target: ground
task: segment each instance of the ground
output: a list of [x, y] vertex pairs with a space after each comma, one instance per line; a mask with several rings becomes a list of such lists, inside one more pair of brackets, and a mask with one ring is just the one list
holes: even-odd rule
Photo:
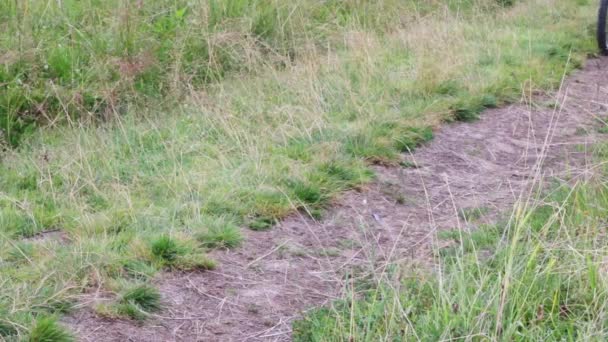
[[270, 0], [46, 1], [0, 2], [0, 323], [0, 340], [84, 340], [295, 340], [299, 342], [334, 340], [441, 340], [481, 335], [494, 339], [544, 339], [604, 335], [602, 305], [608, 287], [598, 280], [608, 254], [603, 248], [605, 159], [605, 60], [595, 58], [594, 25], [596, 4], [587, 0], [530, 0], [362, 1]]
[[371, 277], [393, 264], [407, 264], [413, 267], [433, 267], [437, 260], [432, 251], [441, 241], [436, 237], [440, 232], [453, 229], [474, 230], [479, 224], [496, 222], [503, 215], [508, 214], [514, 203], [536, 190], [540, 180], [560, 179], [566, 182], [576, 182], [590, 177], [593, 172], [588, 165], [591, 147], [597, 139], [598, 113], [604, 113], [608, 86], [608, 59], [590, 59], [584, 68], [566, 80], [557, 94], [526, 94], [520, 103], [485, 111], [477, 122], [450, 124], [438, 131], [434, 140], [410, 154], [404, 155], [404, 163], [398, 167], [375, 166], [377, 181], [357, 191], [352, 191], [337, 199], [326, 220], [315, 221], [302, 214], [293, 214], [270, 231], [248, 232], [242, 248], [211, 253], [220, 262], [217, 270], [198, 273], [166, 273], [155, 281], [168, 308], [145, 324], [99, 318], [88, 309], [83, 309], [64, 320], [82, 339], [89, 341], [277, 341], [290, 340], [291, 322], [308, 309], [327, 304], [341, 297], [358, 277]]

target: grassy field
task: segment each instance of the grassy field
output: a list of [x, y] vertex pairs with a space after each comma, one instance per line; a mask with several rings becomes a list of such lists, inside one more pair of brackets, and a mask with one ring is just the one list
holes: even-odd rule
[[[101, 290], [114, 300], [95, 309], [103, 315], [141, 319], [159, 307], [158, 293], [148, 282], [162, 269], [207, 269], [215, 266], [205, 255], [212, 248], [239, 247], [242, 229], [270, 229], [276, 221], [299, 209], [318, 219], [336, 194], [374, 179], [368, 163], [398, 164], [401, 154], [432, 138], [433, 128], [444, 122], [475, 119], [483, 109], [519, 99], [524, 92], [553, 89], [559, 82], [568, 58], [575, 68], [592, 48], [590, 36], [596, 3], [580, 0], [325, 1], [231, 0], [193, 1], [29, 1], [0, 1], [0, 136], [3, 147], [0, 177], [0, 339], [14, 340], [56, 334], [55, 341], [70, 340], [54, 322], [87, 292]], [[319, 316], [320, 330], [303, 329], [302, 334], [334, 333], [341, 323], [335, 316]], [[443, 303], [420, 320], [429, 323], [450, 318]], [[440, 294], [431, 282], [422, 285], [419, 290]], [[468, 284], [463, 274], [456, 272], [452, 281]], [[360, 303], [373, 310], [378, 301]]]
[[[36, 120], [53, 123], [77, 120], [90, 121], [106, 120], [131, 111], [133, 105], [151, 106], [149, 101], [156, 100], [155, 106], [167, 102], [171, 105], [181, 102], [190, 91], [223, 79], [228, 75], [257, 73], [261, 68], [270, 67], [278, 71], [312, 55], [319, 55], [343, 45], [341, 32], [363, 29], [367, 32], [382, 32], [402, 25], [416, 11], [426, 11], [437, 6], [397, 0], [367, 1], [303, 1], [288, 2], [273, 0], [250, 1], [240, 0], [185, 1], [69, 0], [49, 1], [41, 0], [17, 1], [7, 0], [0, 3], [1, 39], [2, 45], [0, 83], [4, 91], [0, 100], [0, 120], [7, 144], [16, 145], [22, 135], [30, 133]], [[473, 1], [450, 0], [455, 8]]]

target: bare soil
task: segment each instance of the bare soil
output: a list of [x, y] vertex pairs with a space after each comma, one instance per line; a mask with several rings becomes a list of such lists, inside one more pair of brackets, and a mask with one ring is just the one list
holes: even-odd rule
[[296, 213], [268, 232], [245, 231], [246, 241], [241, 248], [211, 253], [219, 262], [218, 270], [198, 273], [165, 273], [156, 280], [167, 309], [144, 323], [100, 318], [89, 308], [84, 308], [64, 320], [82, 341], [286, 341], [291, 339], [291, 322], [307, 309], [322, 306], [339, 297], [353, 277], [374, 276], [389, 262], [434, 265], [433, 249], [443, 242], [437, 240], [437, 231], [456, 228], [469, 229], [482, 222], [494, 222], [541, 178], [575, 181], [588, 175], [589, 145], [603, 136], [597, 132], [608, 102], [608, 59], [593, 59], [566, 81], [558, 94], [524, 94], [520, 103], [484, 112], [479, 121], [447, 125], [437, 132], [435, 140], [404, 157], [404, 167], [375, 167], [377, 181], [362, 190], [345, 193], [320, 222]]

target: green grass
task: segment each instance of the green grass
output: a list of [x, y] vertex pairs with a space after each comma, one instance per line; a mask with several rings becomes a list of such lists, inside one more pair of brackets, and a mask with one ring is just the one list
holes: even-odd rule
[[[608, 189], [605, 185], [605, 168], [598, 178], [571, 186], [559, 185], [536, 205], [528, 208], [517, 204], [510, 221], [493, 226], [485, 226], [473, 232], [460, 231], [444, 232], [440, 238], [455, 241], [452, 246], [438, 250], [437, 259], [440, 265], [437, 272], [393, 265], [393, 270], [374, 278], [373, 286], [365, 288], [348, 286], [345, 298], [327, 307], [316, 310], [294, 324], [294, 341], [379, 341], [412, 340], [435, 341], [439, 340], [572, 341], [603, 341], [608, 337], [606, 326], [608, 290], [608, 275], [605, 264], [608, 253], [605, 230], [605, 213], [608, 208]], [[605, 162], [606, 154], [599, 154], [599, 162]], [[600, 153], [605, 147], [599, 146]]]
[[[215, 266], [215, 262], [207, 257], [202, 249], [197, 246], [196, 243], [190, 240], [183, 241], [179, 241], [167, 235], [163, 235], [152, 241], [150, 244], [151, 261], [160, 267], [165, 267], [174, 268], [182, 270], [207, 269], [213, 269]], [[228, 230], [221, 232], [229, 234]]]
[[[80, 293], [98, 285], [113, 293], [122, 293], [129, 283], [146, 283], [160, 270], [210, 269], [216, 264], [205, 255], [212, 248], [239, 248], [239, 227], [264, 230], [295, 211], [304, 210], [317, 219], [339, 193], [374, 180], [369, 163], [397, 165], [402, 154], [432, 138], [433, 129], [446, 121], [473, 119], [482, 110], [519, 99], [522, 90], [552, 90], [559, 84], [567, 60], [570, 72], [594, 48], [589, 29], [594, 17], [595, 4], [562, 0], [521, 0], [510, 6], [498, 6], [495, 0], [413, 1], [243, 1], [153, 1], [138, 9], [138, 2], [112, 1], [28, 1], [0, 1], [0, 122], [2, 149], [0, 174], [0, 331], [7, 335], [25, 336], [38, 316], [62, 315]], [[38, 235], [51, 229], [61, 234]]]
[[61, 327], [57, 322], [55, 318], [49, 317], [45, 317], [37, 320], [27, 339], [28, 342], [71, 342], [76, 340], [67, 332], [65, 328]]
[[206, 223], [206, 230], [197, 235], [197, 239], [202, 242], [203, 246], [210, 248], [235, 248], [239, 246], [244, 238], [241, 235], [239, 227], [231, 221], [224, 218], [217, 218]]
[[135, 319], [144, 319], [148, 314], [156, 312], [162, 308], [161, 303], [161, 298], [159, 292], [155, 288], [143, 285], [126, 290], [123, 294], [120, 295], [116, 308], [117, 313]]
[[95, 308], [97, 314], [103, 317], [114, 319], [130, 319], [140, 321], [147, 319], [150, 315], [154, 314], [162, 310], [162, 306], [161, 295], [157, 289], [148, 285], [142, 284], [125, 282], [124, 284], [121, 284], [122, 289], [115, 300], [111, 302], [97, 305]]
[[152, 242], [151, 247], [151, 252], [154, 257], [164, 262], [174, 262], [181, 253], [182, 255], [182, 251], [174, 240], [167, 236], [163, 236]]

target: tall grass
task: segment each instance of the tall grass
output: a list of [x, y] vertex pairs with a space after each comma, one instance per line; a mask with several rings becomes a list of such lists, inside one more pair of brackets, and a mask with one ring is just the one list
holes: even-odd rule
[[5, 140], [15, 147], [21, 135], [31, 132], [35, 123], [46, 123], [105, 120], [118, 114], [128, 112], [129, 108], [154, 101], [156, 105], [178, 102], [185, 89], [197, 88], [222, 79], [229, 74], [254, 72], [262, 65], [285, 66], [316, 49], [324, 49], [335, 42], [337, 32], [352, 29], [381, 29], [399, 26], [400, 12], [408, 11], [409, 5], [399, 1], [387, 0], [369, 2], [357, 0], [339, 1], [218, 0], [206, 1], [167, 0], [155, 1], [36, 0], [18, 1], [7, 0], [0, 4], [0, 18], [2, 25], [0, 59], [0, 122]]
[[529, 208], [516, 208], [510, 221], [473, 232], [459, 232], [455, 247], [439, 251], [440, 269], [435, 273], [416, 271], [407, 268], [379, 276], [375, 285], [365, 291], [350, 289], [345, 299], [327, 308], [317, 310], [294, 325], [294, 341], [379, 341], [412, 340], [435, 341], [443, 340], [600, 341], [607, 339], [606, 320], [608, 316], [606, 259], [605, 214], [608, 204], [608, 193], [602, 175], [598, 179], [573, 186], [560, 186]]
[[[443, 121], [475, 118], [482, 109], [517, 99], [525, 82], [527, 88], [550, 89], [558, 84], [568, 55], [580, 62], [592, 45], [586, 28], [593, 15], [593, 5], [562, 0], [527, 0], [507, 8], [490, 1], [270, 1], [65, 1], [1, 2], [3, 61], [0, 70], [0, 115], [6, 140], [17, 143], [17, 132], [30, 131], [30, 122], [41, 120], [49, 124], [22, 137], [19, 147], [3, 153], [0, 177], [0, 334], [25, 336], [39, 317], [64, 312], [82, 294], [100, 289], [116, 294], [113, 308], [120, 308], [120, 293], [147, 282], [158, 270], [211, 268], [214, 264], [204, 256], [210, 248], [236, 248], [242, 239], [236, 226], [265, 230], [296, 209], [318, 218], [336, 194], [374, 179], [367, 163], [397, 164], [400, 154], [431, 138], [434, 127]], [[128, 316], [135, 311], [110, 310], [98, 308], [99, 313]]]

